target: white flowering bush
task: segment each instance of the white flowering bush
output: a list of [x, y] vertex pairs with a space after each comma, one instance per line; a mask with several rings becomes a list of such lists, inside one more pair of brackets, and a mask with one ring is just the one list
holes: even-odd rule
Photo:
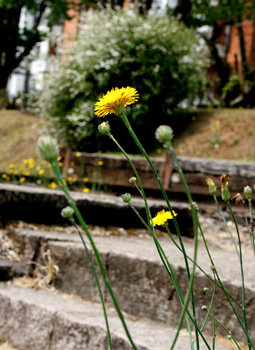
[[[99, 96], [112, 87], [132, 86], [141, 92], [141, 98], [133, 110], [131, 119], [138, 135], [150, 151], [153, 147], [152, 136], [156, 127], [160, 124], [172, 124], [174, 120], [173, 113], [184, 101], [189, 102], [193, 101], [201, 89], [206, 59], [200, 48], [198, 40], [194, 32], [186, 28], [175, 19], [168, 16], [154, 13], [142, 16], [134, 12], [108, 10], [86, 12], [80, 28], [78, 37], [74, 44], [72, 49], [60, 65], [58, 70], [46, 77], [43, 91], [40, 95], [39, 102], [40, 114], [48, 118], [48, 130], [63, 143], [78, 150], [93, 151], [111, 149], [111, 144], [105, 144], [105, 140], [101, 142], [102, 136], [96, 130], [99, 121], [94, 116], [94, 106]], [[119, 132], [129, 151], [133, 151], [127, 134], [121, 122], [117, 120], [113, 128]]]

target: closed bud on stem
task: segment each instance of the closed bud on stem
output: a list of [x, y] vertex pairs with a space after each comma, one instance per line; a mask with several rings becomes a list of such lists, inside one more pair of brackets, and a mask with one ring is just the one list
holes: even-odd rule
[[98, 129], [100, 133], [104, 135], [108, 135], [111, 129], [110, 128], [109, 122], [107, 121], [105, 122], [104, 122], [98, 125]]
[[210, 193], [214, 195], [216, 195], [217, 190], [217, 186], [216, 188], [214, 181], [213, 183], [213, 180], [208, 177], [207, 176], [206, 180], [209, 190]]
[[58, 148], [56, 140], [49, 136], [40, 136], [37, 142], [37, 151], [40, 156], [40, 157], [49, 162], [56, 160], [59, 154]]
[[126, 203], [130, 203], [131, 201], [131, 195], [128, 193], [126, 193], [121, 196], [122, 200]]
[[172, 140], [173, 136], [173, 131], [171, 127], [166, 125], [161, 125], [156, 129], [155, 136], [158, 141], [163, 144], [168, 142]]
[[208, 311], [208, 307], [205, 305], [204, 305], [200, 308], [204, 311]]
[[248, 201], [251, 201], [252, 199], [252, 190], [250, 186], [246, 186], [245, 188], [244, 186], [244, 193]]
[[135, 184], [137, 179], [135, 178], [137, 177], [131, 177], [129, 180], [129, 181], [131, 184]]
[[70, 206], [66, 206], [68, 207], [63, 208], [61, 212], [62, 217], [69, 219], [72, 219], [73, 217], [74, 211]]
[[197, 203], [196, 202], [192, 202], [190, 205], [190, 209], [194, 209], [198, 212], [199, 211], [199, 207]]
[[208, 286], [207, 288], [206, 286], [203, 290], [205, 294], [206, 293], [207, 294], [209, 290]]

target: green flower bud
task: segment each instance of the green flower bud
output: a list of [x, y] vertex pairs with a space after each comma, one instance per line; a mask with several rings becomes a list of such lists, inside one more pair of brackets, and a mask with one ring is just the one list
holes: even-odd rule
[[208, 293], [209, 289], [210, 288], [206, 287], [202, 290], [204, 290], [204, 293]]
[[208, 311], [208, 307], [205, 305], [204, 305], [200, 308], [204, 311]]
[[173, 136], [173, 131], [171, 127], [166, 125], [161, 125], [156, 129], [155, 136], [156, 138], [159, 142], [164, 144], [165, 143], [172, 140]]
[[213, 180], [208, 177], [207, 176], [206, 180], [209, 190], [210, 193], [214, 195], [216, 195], [217, 190], [217, 186], [216, 188], [214, 181], [213, 183]]
[[100, 133], [104, 135], [108, 135], [111, 129], [110, 128], [109, 122], [107, 121], [105, 122], [104, 122], [98, 125], [98, 129]]
[[52, 137], [48, 136], [40, 136], [37, 142], [37, 151], [40, 156], [40, 157], [49, 162], [56, 160], [59, 154], [57, 143]]
[[131, 201], [131, 195], [128, 193], [126, 193], [121, 196], [122, 200], [126, 203], [130, 203]]
[[135, 184], [137, 179], [135, 178], [137, 177], [131, 177], [129, 180], [130, 183]]
[[190, 209], [192, 209], [192, 208], [196, 210], [198, 212], [199, 211], [199, 207], [197, 203], [196, 202], [192, 202], [190, 205]]
[[72, 219], [73, 217], [74, 211], [70, 206], [66, 206], [68, 207], [63, 208], [61, 212], [62, 217], [69, 219]]
[[222, 186], [221, 188], [221, 192], [222, 198], [225, 202], [229, 202], [231, 198], [228, 187], [226, 186]]
[[252, 199], [252, 191], [251, 187], [247, 186], [245, 187], [244, 188], [244, 193], [248, 201], [251, 201]]

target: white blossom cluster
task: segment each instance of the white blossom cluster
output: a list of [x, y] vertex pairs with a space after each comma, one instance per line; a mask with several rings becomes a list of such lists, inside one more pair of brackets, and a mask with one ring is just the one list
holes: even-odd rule
[[[106, 9], [98, 11], [89, 10], [84, 14], [79, 31], [78, 37], [69, 53], [68, 52], [56, 71], [50, 73], [45, 79], [44, 88], [39, 97], [38, 106], [41, 115], [48, 119], [48, 128], [58, 139], [72, 147], [76, 147], [84, 139], [96, 133], [98, 121], [93, 112], [95, 101], [113, 87], [132, 86], [138, 89], [140, 100], [132, 110], [134, 119], [148, 114], [151, 96], [161, 96], [161, 100], [167, 105], [163, 108], [166, 114], [171, 108], [171, 103], [176, 106], [189, 98], [193, 99], [201, 82], [201, 76], [206, 63], [206, 57], [199, 46], [199, 42], [194, 33], [183, 26], [175, 19], [168, 16], [151, 13], [142, 17], [134, 11], [120, 11]], [[180, 91], [174, 92], [174, 84], [183, 79], [183, 88], [186, 92], [182, 96]], [[165, 80], [168, 73], [170, 78]]]

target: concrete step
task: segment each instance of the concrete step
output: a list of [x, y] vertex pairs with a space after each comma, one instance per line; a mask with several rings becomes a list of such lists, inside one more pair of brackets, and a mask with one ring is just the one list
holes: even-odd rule
[[[89, 302], [73, 298], [56, 292], [52, 293], [9, 285], [1, 283], [0, 286], [0, 339], [7, 340], [20, 350], [107, 350], [108, 346], [107, 335], [102, 311], [100, 306]], [[147, 320], [133, 320], [126, 316], [128, 327], [136, 345], [139, 350], [160, 350], [169, 349], [171, 343], [175, 334], [174, 330], [169, 327], [163, 326]], [[108, 310], [108, 314], [114, 350], [131, 350], [132, 348], [127, 339], [122, 326], [115, 312]], [[186, 350], [190, 348], [189, 340], [186, 332], [182, 332], [176, 346], [176, 350]], [[217, 350], [224, 350], [231, 349], [217, 342]], [[206, 349], [205, 345], [201, 344], [200, 350]]]
[[[95, 242], [122, 310], [135, 317], [147, 319], [165, 326], [176, 327], [181, 313], [181, 307], [175, 290], [160, 260], [152, 239], [147, 235], [139, 236], [139, 230], [136, 236], [116, 237], [107, 232], [110, 237], [100, 236], [93, 232]], [[23, 229], [17, 229], [9, 227], [9, 235], [16, 244], [16, 248], [28, 262], [34, 259], [38, 264], [42, 259], [43, 252], [50, 251], [51, 258], [59, 268], [58, 274], [53, 281], [54, 286], [60, 291], [80, 297], [91, 302], [100, 303], [96, 285], [82, 245], [78, 236], [50, 231]], [[220, 249], [212, 243], [210, 249], [216, 267], [225, 287], [237, 300], [241, 303], [241, 285], [240, 270], [236, 254], [232, 247]], [[255, 326], [254, 322], [255, 310], [255, 287], [254, 272], [255, 266], [254, 257], [251, 249], [245, 248], [244, 253], [244, 264], [247, 306], [247, 316], [251, 338], [255, 339]], [[213, 309], [215, 315], [232, 333], [237, 340], [245, 340], [243, 333], [221, 290], [217, 288]], [[202, 305], [209, 305], [213, 287], [212, 282], [197, 269], [194, 286], [194, 292], [197, 309], [197, 324], [202, 325], [205, 315], [201, 309]], [[177, 280], [184, 296], [188, 285], [183, 258], [168, 238], [162, 237], [160, 241], [168, 257]], [[211, 265], [201, 241], [199, 242], [198, 263], [212, 277]], [[186, 250], [191, 257], [193, 256], [193, 240], [185, 237], [184, 241]], [[103, 286], [106, 304], [111, 305], [111, 299], [106, 290]], [[217, 326], [216, 333], [226, 337], [226, 333], [221, 327]], [[211, 320], [204, 331], [211, 335]], [[203, 293], [204, 286], [210, 289], [209, 297]]]

